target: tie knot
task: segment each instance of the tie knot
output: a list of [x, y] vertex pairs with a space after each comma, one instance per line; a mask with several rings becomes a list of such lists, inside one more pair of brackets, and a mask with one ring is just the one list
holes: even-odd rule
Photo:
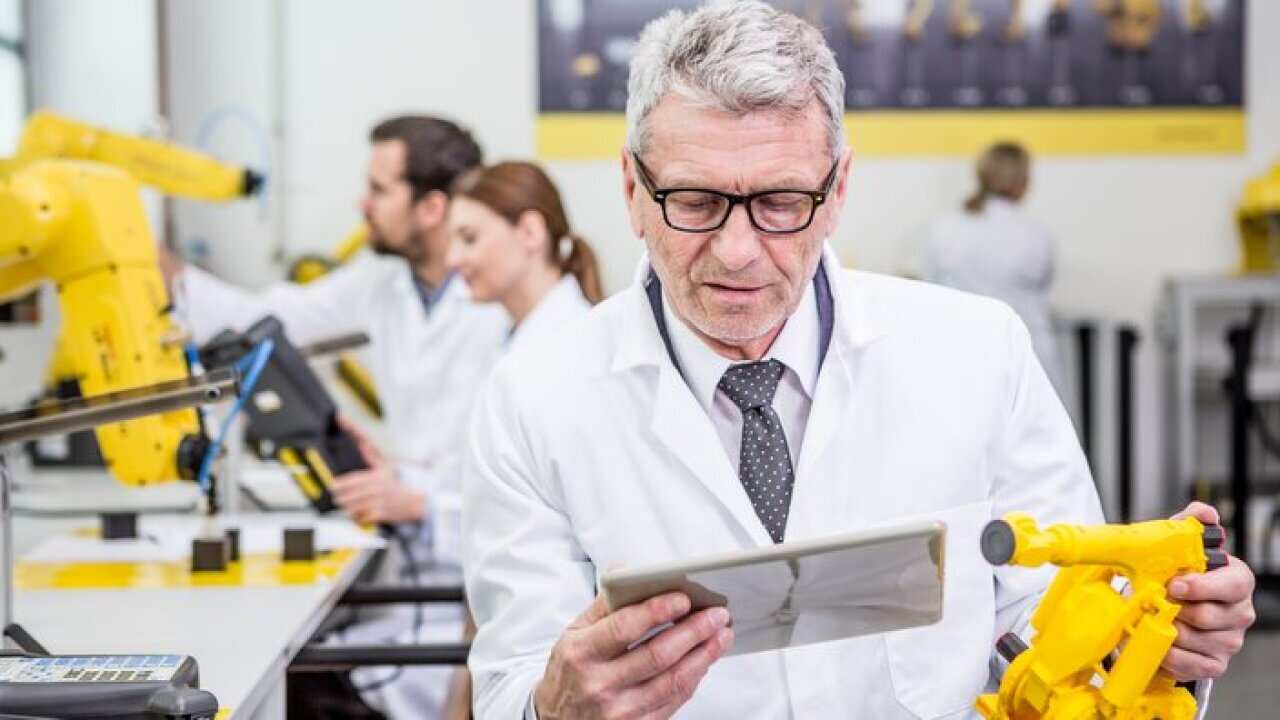
[[718, 386], [743, 412], [770, 405], [786, 366], [774, 358], [766, 361], [751, 362], [732, 366], [724, 374]]

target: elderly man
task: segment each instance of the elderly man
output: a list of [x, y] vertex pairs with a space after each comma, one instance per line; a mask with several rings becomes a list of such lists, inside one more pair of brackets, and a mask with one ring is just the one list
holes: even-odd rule
[[[479, 630], [471, 654], [477, 712], [482, 718], [646, 717], [750, 718], [809, 717], [929, 718], [966, 716], [975, 698], [992, 682], [993, 640], [1024, 628], [1049, 579], [1047, 573], [989, 566], [979, 554], [978, 533], [990, 519], [1017, 508], [1046, 521], [1099, 522], [1099, 504], [1070, 422], [1032, 352], [1027, 330], [1010, 309], [998, 302], [933, 286], [842, 269], [824, 242], [835, 230], [845, 198], [850, 154], [843, 142], [843, 81], [830, 50], [815, 29], [760, 2], [736, 2], [667, 14], [643, 31], [632, 62], [622, 169], [632, 228], [649, 250], [632, 287], [598, 306], [558, 344], [512, 355], [500, 364], [477, 408], [464, 484], [464, 569]], [[944, 617], [934, 626], [720, 659], [733, 644], [731, 618], [723, 607], [689, 613], [689, 598], [673, 592], [611, 613], [593, 589], [604, 570], [823, 536], [909, 518], [939, 519], [948, 525]], [[1165, 665], [1182, 680], [1221, 674], [1252, 619], [1250, 571], [1235, 561], [1230, 567], [1173, 582], [1173, 596], [1186, 600], [1178, 640]], [[763, 476], [754, 458], [762, 452], [780, 458]], [[650, 629], [670, 623], [670, 628], [640, 644]], [[1191, 508], [1212, 521], [1212, 508]]]

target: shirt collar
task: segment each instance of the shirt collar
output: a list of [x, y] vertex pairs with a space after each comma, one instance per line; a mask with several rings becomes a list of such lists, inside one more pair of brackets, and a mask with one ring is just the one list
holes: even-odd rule
[[[816, 350], [820, 345], [820, 328], [814, 289], [814, 283], [806, 283], [806, 289], [795, 312], [791, 315], [763, 359], [777, 359], [797, 376], [806, 395], [812, 398], [820, 365]], [[664, 291], [663, 313], [675, 357], [694, 396], [705, 409], [710, 411], [718, 385], [724, 374], [735, 362], [716, 353], [671, 311], [673, 304]]]
[[412, 280], [422, 302], [425, 312], [429, 315], [448, 290], [455, 276], [455, 272], [448, 272], [438, 286], [432, 287], [415, 275]]

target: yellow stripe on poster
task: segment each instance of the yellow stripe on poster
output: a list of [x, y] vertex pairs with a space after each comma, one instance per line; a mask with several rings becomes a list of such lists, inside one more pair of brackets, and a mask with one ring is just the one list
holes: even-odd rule
[[230, 563], [224, 572], [191, 572], [190, 562], [100, 563], [18, 563], [14, 572], [16, 588], [24, 590], [149, 588], [156, 589], [208, 586], [231, 586], [264, 587], [305, 584], [334, 580], [358, 554], [358, 550], [345, 548], [319, 554], [313, 562], [285, 562], [275, 553], [244, 555], [241, 561]]
[[[1031, 110], [871, 112], [847, 113], [845, 128], [857, 156], [897, 157], [916, 156], [972, 156], [997, 139], [1021, 140], [1034, 154], [1045, 155], [1146, 154], [1241, 154], [1246, 148], [1245, 114], [1240, 108], [1227, 109], [1080, 110], [1074, 111]], [[537, 148], [540, 158], [551, 160], [612, 160], [618, 157], [625, 135], [625, 117], [617, 113], [549, 113], [540, 115], [537, 124]]]

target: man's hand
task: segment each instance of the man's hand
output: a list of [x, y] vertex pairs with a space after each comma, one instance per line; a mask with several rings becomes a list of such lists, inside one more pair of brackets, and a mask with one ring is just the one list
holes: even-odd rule
[[[681, 593], [668, 593], [610, 613], [603, 596], [598, 596], [590, 607], [568, 627], [552, 650], [544, 676], [534, 691], [535, 709], [540, 720], [557, 720], [561, 718], [669, 718], [690, 698], [709, 667], [732, 647], [734, 637], [727, 608], [708, 608], [691, 614], [689, 597]], [[634, 649], [627, 649], [652, 629], [670, 623], [675, 624]]]
[[[1252, 571], [1236, 557], [1229, 556], [1229, 565], [1204, 574], [1189, 574], [1174, 578], [1168, 585], [1169, 599], [1183, 606], [1175, 623], [1178, 635], [1162, 666], [1180, 681], [1216, 678], [1224, 674], [1231, 657], [1241, 650], [1246, 630], [1256, 619], [1252, 598], [1255, 581]], [[1194, 501], [1173, 518], [1195, 517], [1205, 524], [1219, 524], [1219, 515], [1213, 507]]]
[[175, 277], [181, 273], [185, 266], [184, 262], [180, 257], [170, 250], [164, 247], [157, 247], [157, 255], [158, 265], [167, 287], [172, 288], [172, 284]]
[[339, 415], [338, 422], [355, 440], [368, 468], [349, 472], [336, 477], [331, 489], [335, 502], [357, 523], [381, 523], [394, 524], [419, 521], [425, 516], [425, 497], [399, 480], [392, 465], [383, 455], [373, 442], [348, 420]]

